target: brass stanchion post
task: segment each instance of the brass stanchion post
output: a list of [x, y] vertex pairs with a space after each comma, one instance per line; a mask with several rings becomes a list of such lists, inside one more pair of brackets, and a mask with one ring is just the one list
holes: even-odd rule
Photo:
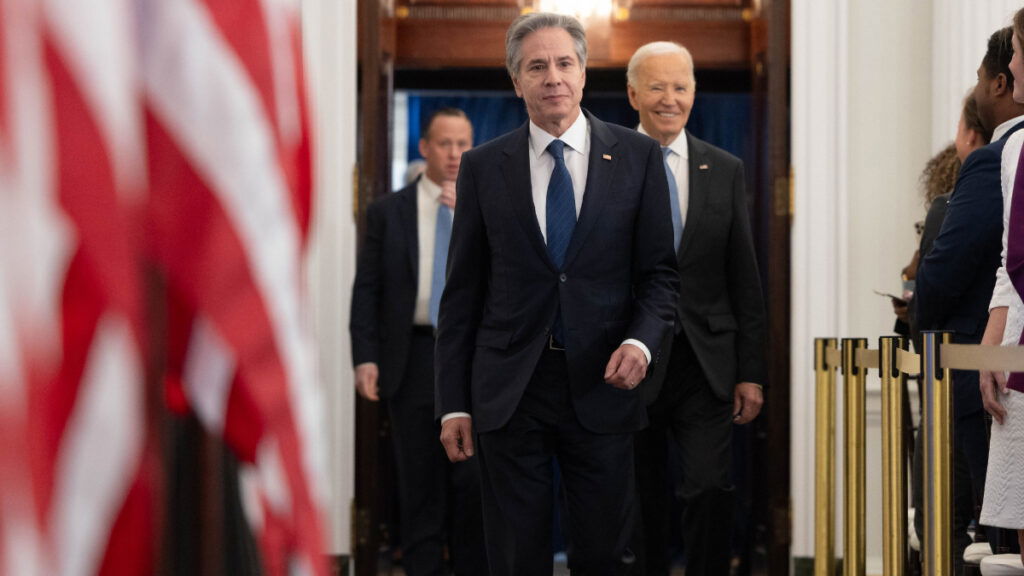
[[844, 389], [844, 428], [845, 442], [844, 463], [845, 467], [844, 482], [844, 512], [845, 522], [843, 576], [865, 576], [866, 547], [865, 525], [866, 521], [865, 487], [866, 483], [865, 453], [865, 370], [858, 368], [855, 361], [856, 349], [867, 349], [867, 340], [863, 338], [844, 338], [842, 342], [842, 362]]
[[895, 337], [880, 337], [879, 345], [882, 404], [882, 454], [883, 476], [883, 573], [887, 576], [903, 576], [905, 568], [907, 525], [906, 490], [906, 473], [904, 465], [903, 402], [905, 377], [897, 366], [897, 350], [904, 347], [904, 339]]
[[951, 377], [950, 370], [941, 368], [940, 364], [941, 346], [950, 343], [952, 333], [925, 331], [923, 335], [922, 377], [921, 384], [924, 388], [924, 406], [922, 420], [924, 463], [924, 573], [928, 576], [952, 576], [951, 484], [953, 423], [952, 418]]
[[835, 367], [829, 364], [827, 351], [836, 349], [837, 342], [835, 338], [816, 338], [815, 343], [816, 420], [815, 445], [815, 551], [814, 576], [835, 576], [835, 556], [834, 552], [835, 520]]

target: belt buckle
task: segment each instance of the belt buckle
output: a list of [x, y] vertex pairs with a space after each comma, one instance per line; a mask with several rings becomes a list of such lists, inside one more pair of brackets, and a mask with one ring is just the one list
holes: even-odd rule
[[554, 351], [565, 351], [564, 346], [560, 346], [555, 342], [553, 334], [549, 334], [548, 349]]

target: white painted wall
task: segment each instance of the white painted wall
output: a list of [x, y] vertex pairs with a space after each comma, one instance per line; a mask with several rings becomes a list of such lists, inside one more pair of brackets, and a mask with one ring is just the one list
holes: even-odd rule
[[[990, 33], [1005, 25], [1019, 4], [1005, 0], [938, 0], [929, 3], [912, 0], [792, 0], [792, 120], [795, 217], [792, 232], [792, 439], [793, 557], [813, 557], [814, 447], [813, 337], [868, 337], [872, 348], [877, 347], [877, 337], [891, 332], [893, 319], [888, 302], [872, 293], [873, 288], [898, 293], [900, 272], [917, 246], [912, 223], [923, 218], [924, 210], [916, 179], [928, 158], [953, 138], [963, 96], [972, 85]], [[868, 378], [868, 517], [868, 574], [881, 574], [881, 533], [880, 424], [877, 374]], [[837, 522], [842, 523], [841, 455], [837, 491]], [[842, 555], [841, 530], [836, 539], [837, 554]]]
[[[894, 318], [888, 301], [873, 294], [873, 289], [900, 292], [900, 271], [916, 248], [912, 223], [924, 214], [916, 184], [918, 175], [930, 153], [931, 99], [930, 67], [919, 65], [929, 59], [931, 22], [926, 5], [910, 0], [891, 1], [873, 0], [818, 2], [795, 0], [793, 6], [793, 160], [795, 183], [795, 212], [793, 232], [793, 369], [793, 436], [794, 557], [813, 557], [813, 459], [814, 433], [812, 356], [814, 336], [867, 337], [875, 348], [878, 335], [891, 333]], [[880, 528], [881, 493], [877, 378], [869, 378], [868, 446], [867, 525]], [[868, 530], [867, 550], [869, 573], [880, 573], [881, 536], [878, 528]], [[837, 487], [837, 518], [842, 518], [841, 480]], [[842, 530], [836, 534], [836, 553], [842, 555]], [[842, 410], [836, 430], [842, 446]], [[838, 457], [837, 475], [842, 479], [842, 457]]]
[[932, 76], [933, 108], [932, 145], [935, 150], [954, 137], [963, 97], [976, 80], [976, 71], [985, 52], [989, 35], [999, 28], [1010, 25], [1013, 13], [1024, 5], [1020, 0], [933, 0], [933, 45]]
[[931, 20], [928, 4], [915, 0], [858, 0], [849, 3], [847, 26], [848, 31], [847, 112], [849, 124], [846, 153], [847, 194], [840, 202], [840, 218], [845, 219], [848, 232], [848, 259], [845, 263], [848, 307], [847, 336], [868, 337], [872, 348], [877, 347], [877, 336], [891, 333], [894, 319], [889, 301], [873, 293], [877, 289], [899, 294], [901, 287], [900, 270], [909, 262], [918, 242], [913, 227], [913, 222], [923, 219], [925, 212], [918, 184], [919, 174], [932, 153], [930, 132], [932, 90], [930, 62], [931, 56]]
[[323, 389], [328, 477], [319, 483], [327, 488], [325, 503], [329, 554], [350, 555], [350, 511], [354, 494], [354, 389], [348, 329], [349, 305], [354, 274], [356, 233], [353, 215], [353, 172], [356, 161], [356, 57], [356, 0], [302, 0], [304, 45], [315, 139], [314, 175], [316, 199], [310, 260], [309, 265], [318, 351], [320, 379]]

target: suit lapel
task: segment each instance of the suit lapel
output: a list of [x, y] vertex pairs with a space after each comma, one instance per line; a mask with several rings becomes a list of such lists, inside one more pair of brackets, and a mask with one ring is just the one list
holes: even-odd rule
[[402, 230], [405, 235], [409, 264], [414, 277], [418, 279], [418, 233], [417, 210], [417, 198], [418, 178], [414, 183], [398, 193], [401, 200], [398, 204], [399, 216]]
[[714, 167], [710, 163], [707, 153], [707, 149], [704, 143], [687, 132], [688, 156], [688, 201], [686, 218], [678, 255], [681, 261], [691, 246], [696, 229], [707, 203], [710, 192], [710, 174]]
[[584, 110], [590, 122], [590, 149], [588, 163], [588, 176], [580, 212], [575, 229], [566, 254], [565, 268], [569, 268], [583, 246], [589, 233], [593, 230], [608, 199], [612, 179], [618, 159], [612, 152], [618, 141], [604, 123]]
[[538, 223], [535, 205], [533, 201], [530, 165], [529, 123], [527, 122], [518, 131], [505, 148], [501, 169], [514, 211], [530, 243], [550, 267], [554, 268]]

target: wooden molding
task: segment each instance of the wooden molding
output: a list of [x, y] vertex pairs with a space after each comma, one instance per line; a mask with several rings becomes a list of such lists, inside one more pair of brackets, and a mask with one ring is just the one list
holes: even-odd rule
[[425, 20], [402, 19], [397, 22], [395, 64], [398, 68], [485, 67], [504, 67], [504, 37], [511, 19], [507, 21]]
[[[592, 28], [588, 30], [591, 56], [587, 67], [606, 68], [623, 68], [639, 46], [654, 40], [672, 40], [687, 46], [693, 55], [697, 68], [733, 69], [750, 67], [751, 49], [751, 23], [741, 20], [723, 21], [634, 21], [614, 22], [606, 29]], [[397, 20], [394, 35], [394, 61], [397, 68], [477, 68], [502, 67], [504, 63], [504, 36], [510, 21], [479, 21], [407, 18]]]
[[396, 5], [417, 6], [509, 6], [518, 7], [518, 0], [399, 0]]
[[704, 6], [750, 7], [753, 0], [632, 0], [632, 7], [651, 6], [664, 6], [681, 7]]
[[750, 24], [742, 20], [726, 21], [635, 21], [631, 20], [614, 24], [609, 39], [611, 45], [607, 62], [591, 62], [590, 66], [605, 67], [625, 67], [635, 50], [646, 43], [658, 40], [674, 41], [686, 46], [692, 54], [696, 68], [748, 68], [750, 64]]

